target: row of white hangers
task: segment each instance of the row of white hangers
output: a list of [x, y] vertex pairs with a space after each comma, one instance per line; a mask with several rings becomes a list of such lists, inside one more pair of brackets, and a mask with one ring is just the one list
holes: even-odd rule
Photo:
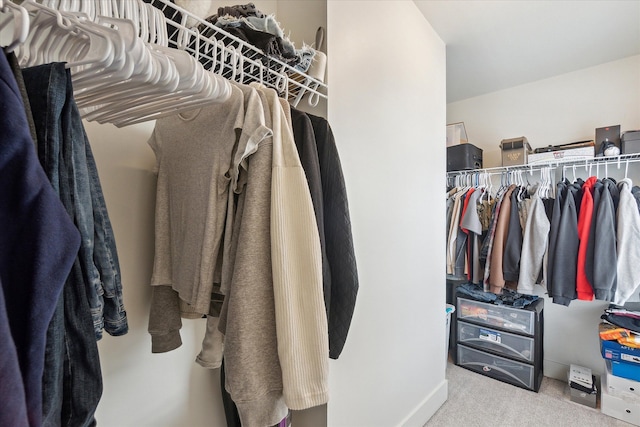
[[[243, 82], [245, 69], [259, 67], [257, 75], [264, 76], [263, 64], [243, 57], [236, 48], [214, 40], [209, 42], [214, 64], [206, 71], [196, 57], [183, 50], [168, 48], [167, 21], [162, 11], [140, 0], [25, 0], [19, 5], [9, 0], [0, 0], [0, 31], [11, 34], [4, 50], [15, 51], [21, 66], [26, 67], [52, 62], [66, 62], [72, 74], [75, 98], [84, 119], [123, 126], [158, 118], [214, 102], [223, 102], [232, 93], [228, 79]], [[199, 38], [199, 33], [171, 21], [181, 31], [182, 43]], [[267, 70], [276, 75], [275, 86], [281, 92], [286, 92], [287, 77], [283, 72]]]
[[46, 0], [41, 3], [29, 0], [17, 5], [8, 0], [2, 0], [1, 10], [5, 13], [0, 24], [3, 27], [13, 23], [14, 36], [6, 50], [15, 50], [20, 65], [25, 67], [52, 62], [65, 62], [72, 73], [75, 99], [84, 118], [102, 123], [108, 122], [120, 126], [146, 121], [207, 104], [226, 100], [231, 92], [230, 82], [205, 69], [188, 53], [167, 47], [165, 18], [161, 11], [142, 1], [121, 0], [93, 1]]
[[[461, 191], [467, 191], [471, 188], [482, 189], [488, 200], [493, 194], [493, 185], [492, 176], [499, 176], [500, 180], [500, 185], [496, 191], [496, 195], [507, 189], [509, 185], [513, 184], [521, 188], [529, 188], [533, 187], [529, 181], [527, 174], [533, 175], [534, 171], [532, 167], [531, 169], [504, 170], [500, 172], [490, 172], [486, 170], [468, 171], [461, 171], [457, 174], [449, 177], [453, 179], [453, 186], [458, 188]], [[542, 198], [554, 197], [554, 166], [535, 167], [540, 173], [540, 177], [535, 186], [535, 192]]]

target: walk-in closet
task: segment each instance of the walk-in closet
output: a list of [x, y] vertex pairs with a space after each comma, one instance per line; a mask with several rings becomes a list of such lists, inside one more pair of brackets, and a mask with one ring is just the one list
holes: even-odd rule
[[[495, 380], [456, 366], [455, 343], [497, 360], [491, 348], [479, 349], [456, 329], [482, 335], [482, 326], [457, 312], [447, 321], [446, 303], [453, 303], [447, 271], [448, 208], [443, 192], [449, 185], [480, 186], [482, 179], [495, 190], [507, 181], [545, 181], [545, 167], [523, 168], [517, 175], [501, 168], [500, 140], [525, 135], [534, 147], [593, 138], [593, 129], [618, 123], [623, 130], [640, 129], [640, 45], [597, 64], [574, 65], [535, 80], [503, 78], [510, 84], [474, 93], [490, 71], [466, 65], [457, 70], [477, 70], [459, 84], [467, 95], [456, 97], [449, 84], [458, 74], [449, 61], [458, 56], [489, 66], [502, 60], [499, 50], [458, 51], [453, 29], [465, 27], [465, 37], [493, 35], [515, 41], [502, 32], [530, 19], [538, 2], [267, 0], [233, 3], [217, 0], [0, 0], [1, 89], [0, 110], [0, 224], [0, 427], [44, 426], [163, 427], [373, 427], [471, 424], [463, 411], [446, 407], [463, 384], [482, 377], [519, 390], [505, 394], [526, 400], [546, 378], [565, 381], [571, 363], [604, 373], [597, 332], [605, 301], [572, 301], [568, 306], [554, 303], [537, 284], [538, 303], [528, 313], [528, 331], [509, 331], [514, 353], [499, 356], [529, 371], [523, 385]], [[465, 123], [468, 141], [483, 150], [483, 172], [447, 173], [446, 124]], [[593, 176], [640, 180], [640, 164], [634, 156], [603, 164], [548, 165], [555, 177], [575, 181]], [[513, 68], [544, 56], [526, 45], [511, 57]], [[558, 16], [566, 16], [572, 2], [554, 2]], [[487, 16], [500, 17], [505, 27], [484, 27]], [[572, 54], [598, 48], [574, 41]], [[601, 30], [607, 41], [618, 35], [613, 24]], [[576, 2], [601, 7], [639, 2]]]

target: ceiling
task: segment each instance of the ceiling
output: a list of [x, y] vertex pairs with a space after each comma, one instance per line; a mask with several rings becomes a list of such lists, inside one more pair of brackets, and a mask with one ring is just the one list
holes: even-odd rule
[[446, 45], [447, 63], [447, 102], [453, 102], [566, 73], [631, 56], [640, 54], [640, 0], [613, 1], [609, 0], [601, 1], [554, 0], [542, 1], [523, 0], [475, 1], [440, 0], [413, 0]]

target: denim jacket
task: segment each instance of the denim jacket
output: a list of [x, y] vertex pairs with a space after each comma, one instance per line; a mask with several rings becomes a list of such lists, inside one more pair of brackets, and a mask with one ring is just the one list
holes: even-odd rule
[[23, 72], [36, 127], [39, 157], [49, 163], [49, 171], [64, 169], [69, 178], [56, 184], [72, 194], [75, 224], [81, 234], [81, 246], [78, 254], [92, 315], [96, 339], [101, 339], [103, 329], [113, 336], [125, 334], [128, 330], [126, 314], [122, 300], [122, 288], [120, 270], [113, 232], [106, 208], [97, 169], [74, 97], [69, 71], [62, 66], [45, 65], [27, 68]]

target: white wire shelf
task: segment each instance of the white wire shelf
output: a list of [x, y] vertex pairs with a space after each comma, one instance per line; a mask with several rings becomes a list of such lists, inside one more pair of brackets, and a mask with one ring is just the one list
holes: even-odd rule
[[640, 153], [630, 153], [613, 156], [581, 157], [572, 157], [520, 165], [495, 167], [480, 169], [473, 169], [454, 171], [448, 171], [446, 175], [468, 175], [489, 173], [490, 174], [500, 174], [512, 171], [520, 171], [524, 172], [531, 171], [537, 171], [544, 168], [555, 168], [562, 167], [564, 171], [568, 168], [588, 167], [594, 165], [602, 165], [600, 166], [614, 165], [620, 167], [622, 164], [640, 162]]
[[[101, 123], [111, 123], [119, 127], [160, 118], [211, 103], [224, 102], [231, 92], [231, 81], [245, 84], [256, 82], [274, 89], [295, 108], [304, 99], [311, 106], [317, 105], [320, 99], [327, 98], [327, 86], [321, 81], [275, 58], [207, 21], [197, 17], [167, 0], [3, 0], [11, 8], [0, 8], [0, 30], [7, 34], [12, 28], [11, 50], [15, 48], [20, 65], [26, 67], [63, 61], [71, 71], [75, 99], [83, 118]], [[314, 54], [310, 47], [305, 53]]]
[[199, 17], [167, 0], [143, 0], [162, 10], [165, 16], [169, 43], [168, 46], [186, 51], [200, 62], [205, 69], [232, 81], [243, 83], [258, 82], [275, 89], [280, 95], [288, 100], [293, 106], [297, 106], [306, 95], [308, 104], [315, 107], [322, 98], [327, 99], [328, 85], [275, 58], [268, 56], [256, 47], [230, 34], [223, 29]]

